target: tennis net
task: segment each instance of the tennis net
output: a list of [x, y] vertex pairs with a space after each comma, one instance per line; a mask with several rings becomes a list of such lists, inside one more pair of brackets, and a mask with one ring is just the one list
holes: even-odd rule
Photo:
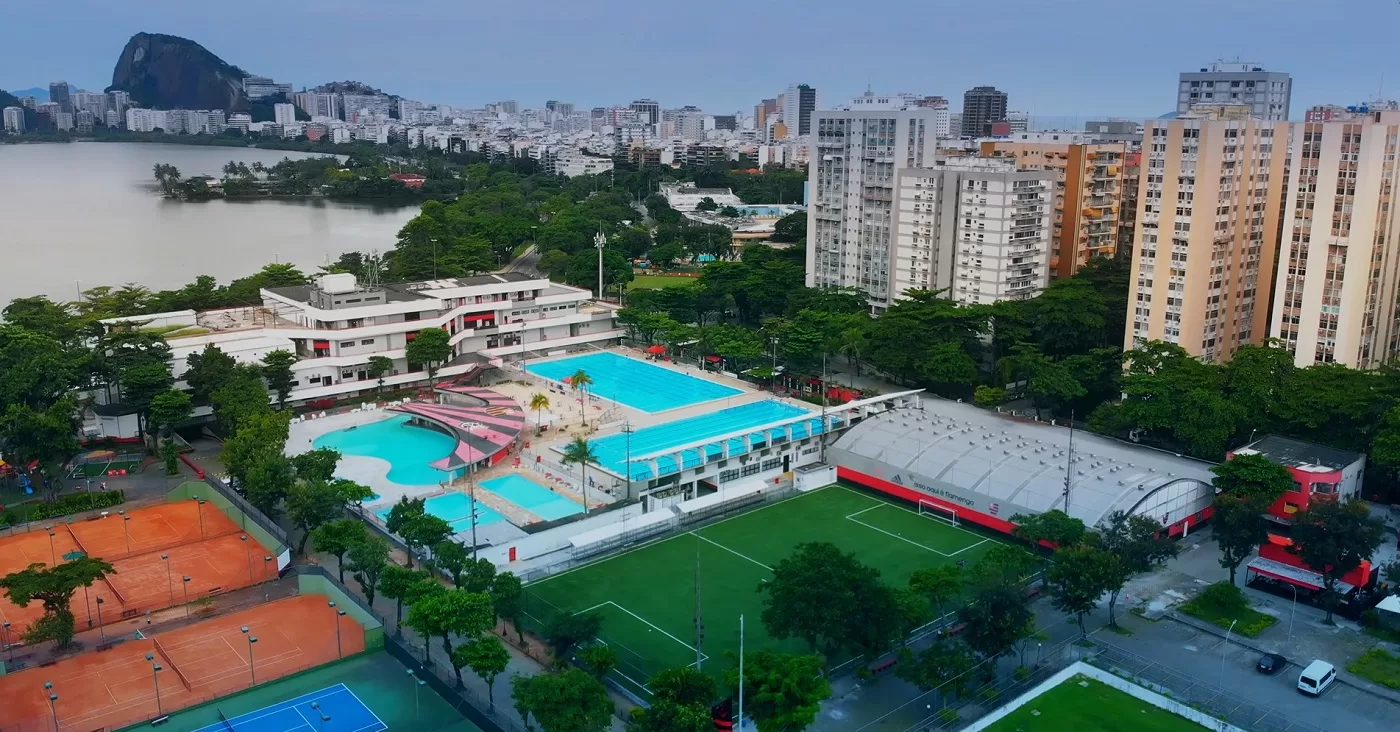
[[216, 710], [221, 721], [228, 732], [235, 732], [235, 729], [228, 718], [226, 716], [220, 709], [216, 707]]
[[103, 582], [111, 592], [116, 599], [124, 606], [128, 604], [125, 598], [115, 587], [109, 578], [104, 575], [102, 577]]
[[89, 553], [84, 545], [83, 545], [70, 525], [65, 525], [78, 550], [87, 556], [92, 556], [90, 552]]
[[151, 637], [155, 651], [165, 659], [168, 669], [174, 672], [177, 677], [188, 691], [193, 691], [192, 686], [190, 682], [174, 663], [172, 658], [165, 650], [160, 643], [155, 637]]

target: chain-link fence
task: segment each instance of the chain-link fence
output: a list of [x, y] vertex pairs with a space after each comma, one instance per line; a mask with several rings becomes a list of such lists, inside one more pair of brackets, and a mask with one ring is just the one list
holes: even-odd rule
[[[454, 669], [425, 654], [425, 646], [407, 638], [387, 636], [385, 646], [387, 651], [410, 669], [439, 695], [474, 724], [486, 732], [526, 732], [525, 728], [506, 713], [505, 709], [512, 705], [508, 679], [498, 677], [494, 692], [496, 704], [493, 711], [490, 696], [481, 694], [469, 685], [459, 683]], [[462, 673], [469, 676], [472, 672], [469, 668], [463, 668]]]

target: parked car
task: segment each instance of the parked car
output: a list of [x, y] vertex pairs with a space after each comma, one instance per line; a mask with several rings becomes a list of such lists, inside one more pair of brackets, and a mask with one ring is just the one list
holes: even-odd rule
[[1287, 666], [1289, 662], [1284, 656], [1274, 653], [1267, 653], [1260, 658], [1256, 665], [1256, 670], [1262, 674], [1272, 675], [1277, 673]]

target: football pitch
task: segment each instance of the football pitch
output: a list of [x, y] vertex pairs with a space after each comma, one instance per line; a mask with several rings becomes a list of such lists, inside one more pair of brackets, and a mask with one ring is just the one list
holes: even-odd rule
[[[769, 636], [761, 622], [762, 598], [757, 588], [773, 575], [771, 568], [804, 542], [828, 542], [880, 571], [885, 583], [904, 588], [911, 574], [919, 569], [957, 561], [975, 562], [996, 540], [957, 525], [944, 516], [922, 515], [913, 507], [841, 485], [832, 485], [750, 511], [702, 528], [657, 541], [527, 585], [526, 608], [536, 626], [552, 613], [597, 611], [605, 619], [599, 640], [614, 648], [619, 658], [617, 673], [624, 681], [644, 693], [646, 679], [663, 668], [701, 664], [702, 669], [715, 674], [732, 664], [730, 654], [739, 650], [739, 617], [744, 615], [746, 652], [768, 648], [793, 652], [808, 652], [805, 643], [793, 637], [782, 642]], [[697, 652], [695, 618], [697, 576], [704, 634]]]

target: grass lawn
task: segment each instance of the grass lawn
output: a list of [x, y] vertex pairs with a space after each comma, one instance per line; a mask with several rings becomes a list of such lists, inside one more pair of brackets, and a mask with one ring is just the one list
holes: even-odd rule
[[1099, 681], [1081, 676], [1069, 679], [1035, 698], [986, 729], [987, 732], [1198, 732], [1206, 728], [1187, 719], [1143, 701]]
[[1211, 602], [1201, 594], [1188, 603], [1181, 605], [1179, 609], [1185, 613], [1227, 629], [1234, 625], [1232, 632], [1249, 637], [1255, 637], [1278, 621], [1275, 617], [1246, 607], [1236, 608], [1225, 608]]
[[738, 651], [739, 615], [745, 616], [745, 650], [768, 648], [807, 653], [805, 643], [795, 639], [779, 641], [768, 635], [760, 620], [762, 605], [757, 587], [771, 576], [771, 566], [790, 555], [797, 543], [827, 541], [881, 571], [885, 582], [902, 588], [914, 570], [954, 561], [975, 562], [994, 540], [860, 490], [839, 486], [828, 486], [700, 529], [656, 542], [526, 586], [527, 613], [538, 621], [556, 612], [596, 611], [605, 618], [601, 639], [618, 651], [620, 676], [638, 688], [659, 669], [696, 664], [694, 613], [698, 566], [704, 634], [702, 668], [717, 673], [731, 664], [725, 654]]
[[698, 278], [694, 277], [657, 275], [635, 275], [633, 280], [628, 283], [628, 290], [641, 289], [655, 289], [682, 285], [696, 282]]
[[1367, 651], [1346, 667], [1348, 671], [1364, 678], [1392, 689], [1400, 690], [1400, 657], [1391, 654], [1379, 647], [1374, 647]]

